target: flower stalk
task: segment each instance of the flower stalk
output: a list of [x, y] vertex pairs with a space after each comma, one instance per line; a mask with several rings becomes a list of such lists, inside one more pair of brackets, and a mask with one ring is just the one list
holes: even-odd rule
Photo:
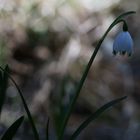
[[61, 125], [58, 137], [58, 140], [62, 140], [63, 138], [64, 131], [66, 127], [68, 121], [73, 109], [77, 99], [79, 95], [84, 83], [88, 73], [93, 62], [96, 56], [98, 51], [101, 46], [102, 43], [109, 32], [115, 25], [121, 22], [125, 23], [124, 24], [124, 29], [126, 29], [127, 25], [125, 21], [123, 19], [124, 17], [129, 15], [132, 14], [137, 13], [133, 11], [129, 11], [131, 12], [127, 12], [117, 17], [113, 22], [108, 28], [107, 30], [99, 41], [89, 61], [82, 76], [78, 86], [75, 93], [73, 98], [70, 104], [70, 106], [65, 117], [63, 122], [62, 123], [62, 127]]

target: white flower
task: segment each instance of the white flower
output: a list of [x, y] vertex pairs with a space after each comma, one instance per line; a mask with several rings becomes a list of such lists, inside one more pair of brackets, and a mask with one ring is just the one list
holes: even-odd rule
[[133, 41], [131, 37], [131, 36], [128, 31], [123, 31], [117, 35], [114, 41], [113, 48], [113, 53], [115, 56], [118, 52], [123, 55], [126, 53], [129, 55], [127, 56], [131, 56], [131, 55], [133, 51]]

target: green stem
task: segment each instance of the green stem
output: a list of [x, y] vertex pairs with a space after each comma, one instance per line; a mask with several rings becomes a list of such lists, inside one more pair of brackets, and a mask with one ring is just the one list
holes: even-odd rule
[[81, 90], [86, 78], [90, 68], [96, 56], [98, 51], [101, 46], [102, 43], [109, 32], [115, 25], [121, 22], [125, 23], [124, 22], [124, 20], [122, 18], [130, 14], [134, 14], [136, 12], [132, 11], [129, 11], [131, 12], [127, 12], [121, 15], [114, 20], [113, 23], [112, 23], [104, 34], [103, 36], [99, 41], [89, 61], [87, 67], [86, 67], [81, 79], [77, 89], [76, 90], [76, 91], [73, 98], [71, 103], [70, 106], [70, 107], [63, 122], [62, 121], [62, 126], [61, 126], [58, 138], [58, 140], [62, 140], [63, 138], [64, 131], [68, 121], [73, 109], [77, 99], [79, 95]]

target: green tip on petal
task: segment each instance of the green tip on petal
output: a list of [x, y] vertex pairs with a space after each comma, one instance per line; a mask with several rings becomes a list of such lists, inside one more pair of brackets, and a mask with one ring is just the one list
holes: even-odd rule
[[114, 49], [112, 53], [115, 55], [117, 54], [117, 53]]
[[121, 54], [124, 55], [125, 55], [126, 51], [122, 51]]
[[131, 57], [132, 55], [132, 53], [130, 53], [129, 52], [128, 57]]

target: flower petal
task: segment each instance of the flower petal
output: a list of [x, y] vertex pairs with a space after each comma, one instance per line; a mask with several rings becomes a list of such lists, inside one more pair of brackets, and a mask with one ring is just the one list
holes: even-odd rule
[[113, 54], [115, 54], [119, 52], [120, 52], [120, 54], [124, 55], [126, 53], [129, 55], [131, 55], [133, 51], [133, 41], [129, 33], [130, 32], [124, 31], [120, 33], [119, 33], [115, 39], [113, 45]]

